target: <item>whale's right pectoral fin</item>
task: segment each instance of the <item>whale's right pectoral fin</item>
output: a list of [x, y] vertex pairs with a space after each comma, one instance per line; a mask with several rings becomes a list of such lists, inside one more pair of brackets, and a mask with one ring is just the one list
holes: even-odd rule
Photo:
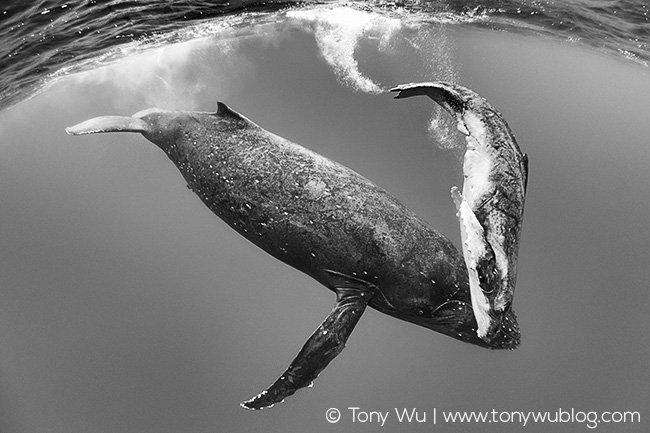
[[468, 273], [472, 307], [478, 327], [477, 334], [481, 339], [489, 339], [488, 334], [495, 330], [497, 324], [493, 315], [493, 305], [488, 295], [494, 296], [493, 292], [488, 294], [484, 288], [491, 287], [491, 281], [486, 281], [494, 275], [495, 258], [493, 250], [486, 238], [484, 229], [469, 205], [463, 198], [457, 187], [453, 187], [451, 191], [452, 198], [457, 209], [460, 226], [463, 253]]
[[149, 126], [146, 122], [139, 118], [123, 116], [102, 116], [90, 119], [71, 127], [65, 129], [69, 135], [79, 135], [110, 132], [136, 132], [143, 133], [148, 132]]
[[349, 337], [369, 302], [376, 292], [376, 287], [369, 283], [359, 279], [332, 271], [327, 271], [330, 278], [330, 283], [337, 293], [337, 299], [336, 306], [311, 336], [285, 372], [269, 388], [258, 395], [242, 403], [242, 407], [249, 409], [262, 409], [283, 401], [287, 397], [292, 395], [300, 388], [310, 386], [320, 373], [343, 349]]

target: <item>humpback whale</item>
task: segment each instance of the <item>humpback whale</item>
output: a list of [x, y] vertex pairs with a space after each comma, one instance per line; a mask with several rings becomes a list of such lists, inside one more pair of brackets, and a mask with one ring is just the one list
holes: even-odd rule
[[434, 100], [456, 119], [458, 130], [465, 136], [466, 148], [463, 164], [464, 182], [461, 193], [455, 185], [450, 191], [457, 209], [460, 225], [463, 253], [469, 276], [473, 310], [478, 324], [477, 332], [480, 337], [489, 339], [499, 325], [501, 316], [511, 306], [516, 280], [518, 252], [528, 175], [528, 156], [522, 153], [512, 132], [500, 113], [486, 100], [468, 88], [443, 82], [433, 83], [418, 83], [401, 85], [390, 90], [398, 93], [396, 99], [425, 95]]
[[[161, 149], [178, 168], [187, 183], [211, 211], [249, 241], [281, 261], [306, 274], [336, 294], [336, 304], [331, 312], [312, 334], [284, 373], [266, 390], [240, 405], [251, 410], [270, 407], [310, 384], [341, 351], [367, 306], [386, 314], [439, 332], [461, 341], [492, 349], [514, 349], [520, 342], [519, 326], [511, 305], [523, 203], [522, 187], [527, 179], [526, 164], [503, 118], [482, 98], [465, 88], [444, 83], [424, 83], [396, 87], [398, 99], [425, 93], [459, 118], [459, 129], [469, 137], [464, 166], [467, 188], [453, 193], [462, 227], [463, 253], [453, 243], [383, 189], [351, 169], [267, 131], [219, 101], [216, 113], [148, 109], [129, 116], [101, 116], [65, 129], [71, 135], [112, 132], [138, 132]], [[480, 161], [482, 156], [492, 161], [486, 165]]]

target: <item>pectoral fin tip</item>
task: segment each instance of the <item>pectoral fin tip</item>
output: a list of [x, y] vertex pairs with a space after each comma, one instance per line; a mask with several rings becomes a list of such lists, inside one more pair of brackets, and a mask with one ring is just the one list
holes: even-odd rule
[[453, 201], [455, 205], [457, 211], [459, 211], [463, 200], [463, 197], [458, 187], [454, 185], [451, 189], [450, 193]]
[[332, 271], [326, 271], [330, 277], [330, 282], [337, 293], [337, 301], [335, 307], [309, 338], [285, 372], [267, 389], [253, 398], [242, 403], [241, 406], [247, 409], [262, 409], [283, 401], [287, 397], [292, 395], [299, 389], [313, 386], [313, 382], [318, 376], [343, 349], [349, 337], [369, 302], [375, 294], [374, 286], [355, 277]]
[[262, 410], [268, 408], [272, 408], [275, 404], [284, 402], [284, 399], [277, 401], [268, 401], [269, 399], [267, 396], [268, 392], [264, 390], [263, 392], [252, 398], [241, 403], [240, 404], [241, 407], [248, 410]]

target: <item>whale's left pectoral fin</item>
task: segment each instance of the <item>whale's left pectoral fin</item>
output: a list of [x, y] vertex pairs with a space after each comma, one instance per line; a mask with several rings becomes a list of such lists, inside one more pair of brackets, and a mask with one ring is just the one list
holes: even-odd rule
[[310, 386], [320, 373], [343, 349], [349, 337], [369, 302], [376, 292], [376, 287], [369, 283], [359, 279], [332, 271], [327, 271], [331, 285], [337, 293], [337, 301], [335, 307], [307, 341], [289, 367], [269, 388], [253, 398], [242, 403], [242, 407], [249, 409], [262, 409], [283, 401], [287, 397], [292, 395], [300, 388]]

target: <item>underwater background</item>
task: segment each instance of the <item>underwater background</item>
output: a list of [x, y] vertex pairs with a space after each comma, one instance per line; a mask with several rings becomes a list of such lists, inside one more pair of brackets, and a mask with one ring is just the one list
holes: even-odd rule
[[[578, 432], [582, 431], [647, 432], [650, 403], [650, 285], [648, 281], [650, 192], [650, 7], [642, 0], [365, 2], [53, 1], [5, 1], [0, 8], [0, 433], [346, 431]], [[313, 384], [271, 409], [255, 412], [241, 410], [238, 403], [259, 393], [282, 373], [306, 340], [332, 308], [336, 297], [316, 282], [262, 252], [215, 217], [191, 191], [165, 154], [138, 134], [114, 134], [70, 138], [63, 129], [97, 115], [129, 115], [149, 107], [213, 112], [221, 100], [263, 127], [356, 170], [396, 196], [459, 246], [459, 229], [449, 189], [462, 183], [463, 140], [453, 124], [427, 97], [395, 101], [385, 90], [400, 83], [445, 80], [468, 86], [489, 100], [504, 116], [531, 162], [514, 306], [522, 331], [522, 344], [516, 351], [488, 351], [367, 309], [343, 351]], [[555, 412], [640, 412], [640, 422], [600, 423], [578, 422], [444, 422], [442, 411]], [[390, 413], [385, 425], [353, 418], [350, 407]], [[393, 410], [416, 409], [428, 422], [399, 422]], [[329, 407], [342, 411], [338, 424], [325, 419]]]

